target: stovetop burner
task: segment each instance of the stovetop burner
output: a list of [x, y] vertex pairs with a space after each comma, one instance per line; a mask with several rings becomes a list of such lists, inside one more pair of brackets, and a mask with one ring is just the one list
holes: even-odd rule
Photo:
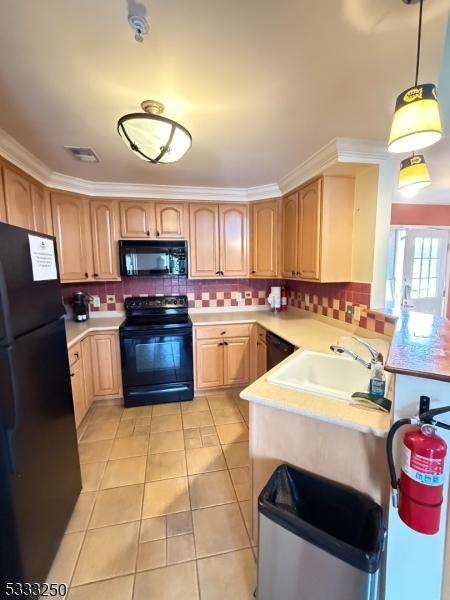
[[188, 315], [188, 300], [186, 295], [172, 296], [155, 296], [137, 297], [135, 296], [126, 298], [124, 305], [126, 313], [126, 320], [119, 330], [135, 330], [150, 329], [158, 327], [168, 328], [172, 328], [181, 326], [186, 327], [192, 327], [192, 323]]

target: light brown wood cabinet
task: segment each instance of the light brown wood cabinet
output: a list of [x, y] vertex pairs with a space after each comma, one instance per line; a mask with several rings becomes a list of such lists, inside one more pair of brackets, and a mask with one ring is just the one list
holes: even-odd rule
[[328, 282], [351, 281], [353, 222], [354, 198], [354, 178], [346, 176], [323, 176], [307, 184], [283, 199], [282, 232], [283, 238], [282, 277]]
[[276, 277], [278, 270], [278, 200], [269, 200], [271, 201], [257, 202], [251, 206], [252, 219], [251, 220], [251, 240], [252, 244], [251, 251], [252, 264], [251, 269], [251, 275], [257, 277]]
[[93, 263], [93, 277], [97, 279], [106, 279], [110, 280], [119, 278], [118, 249], [118, 208], [117, 204], [114, 200], [100, 199], [90, 200], [90, 213], [92, 233]]
[[283, 198], [282, 209], [282, 276], [288, 278], [296, 277], [297, 267], [298, 240], [299, 208], [299, 195], [297, 191]]
[[53, 193], [51, 198], [53, 227], [57, 243], [60, 278], [62, 282], [93, 280], [93, 266], [89, 203], [86, 198], [66, 193]]
[[220, 276], [219, 247], [219, 209], [218, 205], [206, 203], [199, 204], [190, 204], [189, 208], [190, 216], [190, 245], [189, 268], [191, 278], [208, 278]]
[[121, 395], [121, 378], [120, 355], [118, 335], [116, 332], [106, 333], [97, 333], [90, 336], [91, 341], [93, 394], [94, 398], [115, 398]]
[[45, 187], [37, 185], [33, 183], [31, 185], [31, 196], [33, 215], [33, 229], [38, 232], [50, 235], [53, 235], [53, 231], [51, 211], [50, 192]]
[[196, 389], [202, 389], [243, 385], [249, 383], [250, 377], [250, 325], [228, 325], [227, 326], [197, 327], [195, 331], [196, 339], [195, 354]]
[[248, 275], [248, 206], [239, 204], [218, 205], [207, 203], [190, 204], [190, 278], [244, 277]]
[[5, 167], [3, 170], [5, 196], [6, 214], [8, 223], [14, 225], [28, 229], [35, 229], [33, 206], [31, 194], [31, 185], [28, 179], [15, 171]]
[[71, 379], [72, 395], [74, 407], [75, 422], [77, 427], [79, 426], [87, 411], [87, 407], [85, 393], [84, 382], [83, 363], [81, 359], [72, 365], [70, 371]]
[[88, 411], [94, 399], [93, 380], [92, 357], [90, 337], [89, 335], [80, 341], [81, 354], [83, 363], [83, 374], [84, 390], [86, 409]]
[[182, 239], [186, 237], [185, 232], [185, 220], [186, 204], [182, 202], [160, 202], [152, 200], [133, 201], [120, 201], [120, 223], [121, 237], [125, 238], [142, 239]]
[[267, 352], [266, 333], [264, 329], [258, 326], [257, 334], [256, 347], [256, 378], [263, 376], [267, 371]]
[[185, 239], [185, 216], [186, 204], [173, 202], [156, 202], [154, 206], [155, 210], [156, 234], [156, 238], [167, 239]]
[[154, 207], [152, 202], [146, 201], [139, 201], [135, 202], [129, 201], [120, 201], [120, 208], [121, 237], [138, 239], [142, 238], [146, 239], [154, 236], [155, 228]]

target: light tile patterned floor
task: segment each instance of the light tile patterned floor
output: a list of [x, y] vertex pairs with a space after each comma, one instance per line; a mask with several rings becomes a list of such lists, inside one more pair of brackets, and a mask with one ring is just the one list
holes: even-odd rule
[[67, 582], [70, 586], [68, 600], [148, 600], [191, 600], [252, 600], [255, 583], [255, 560], [248, 533], [249, 487], [248, 460], [248, 404], [238, 398], [237, 390], [197, 397], [191, 402], [125, 409], [116, 406], [96, 407], [90, 411], [79, 444], [82, 467], [83, 490], [48, 578], [49, 581]]

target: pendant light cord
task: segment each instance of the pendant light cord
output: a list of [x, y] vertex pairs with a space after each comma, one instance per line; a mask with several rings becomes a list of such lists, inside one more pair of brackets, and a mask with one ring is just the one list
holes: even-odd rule
[[421, 40], [422, 24], [423, 2], [423, 0], [420, 0], [419, 11], [419, 25], [418, 29], [417, 48], [416, 65], [415, 82], [415, 86], [419, 85], [418, 84], [419, 67], [420, 61]]

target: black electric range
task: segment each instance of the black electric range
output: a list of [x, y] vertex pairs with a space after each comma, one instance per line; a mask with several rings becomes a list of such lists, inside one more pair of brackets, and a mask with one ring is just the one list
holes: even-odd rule
[[125, 299], [126, 320], [119, 329], [124, 395], [124, 406], [134, 406], [192, 400], [194, 396], [192, 322], [188, 315], [188, 304], [187, 295], [173, 296], [130, 297]]

